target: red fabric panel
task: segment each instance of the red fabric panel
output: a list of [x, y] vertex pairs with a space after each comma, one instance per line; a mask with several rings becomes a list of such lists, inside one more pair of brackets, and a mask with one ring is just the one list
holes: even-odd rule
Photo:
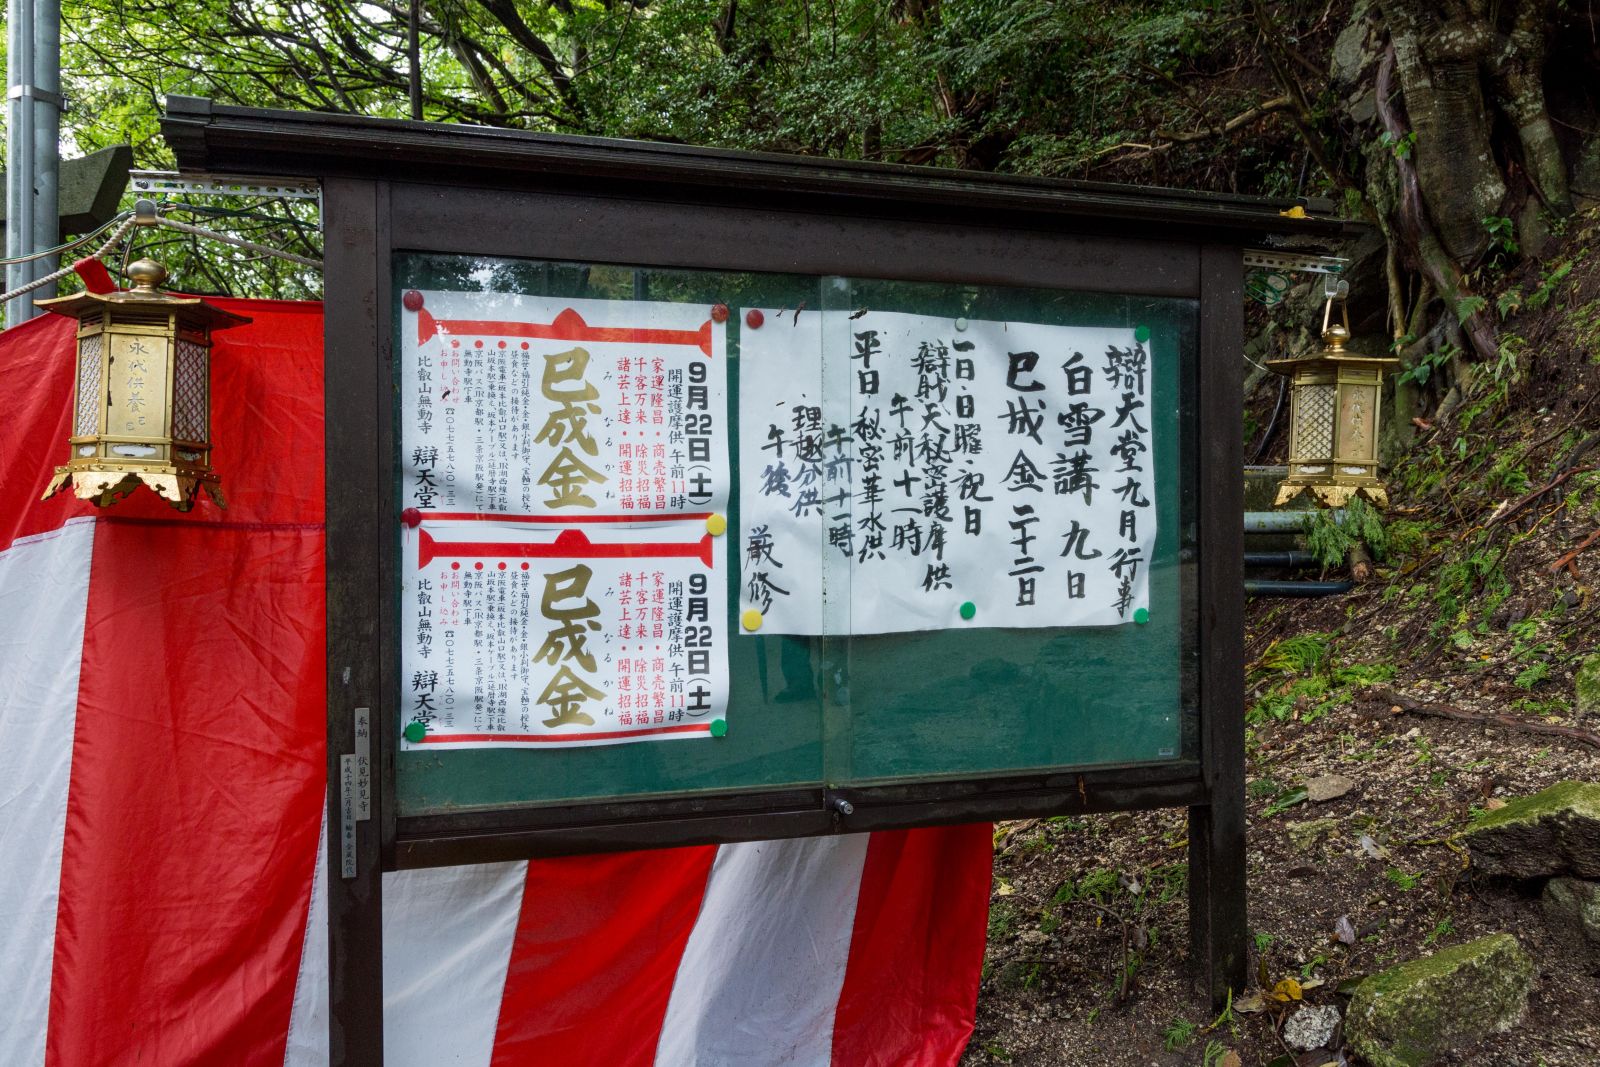
[[972, 1032], [985, 942], [992, 862], [992, 826], [982, 825], [875, 833], [870, 843], [862, 877], [847, 968], [836, 1011], [832, 1062], [835, 1067], [926, 1067], [957, 1064]]
[[71, 516], [93, 513], [93, 506], [59, 495], [46, 503], [39, 500], [56, 466], [67, 462], [75, 364], [75, 322], [57, 315], [44, 315], [0, 332], [0, 365], [5, 377], [7, 396], [4, 415], [0, 420], [0, 551], [19, 538], [57, 529]]
[[716, 850], [714, 846], [530, 862], [518, 929], [511, 953], [491, 1067], [650, 1067], [678, 965], [697, 916]]
[[65, 839], [46, 1063], [66, 1067], [137, 1063], [181, 1065], [281, 1063], [302, 947], [323, 802], [325, 677], [322, 514], [321, 317], [315, 306], [218, 301], [257, 320], [219, 338], [214, 374], [215, 460], [230, 491], [229, 511], [205, 503], [182, 515], [145, 490], [99, 514], [90, 584]]

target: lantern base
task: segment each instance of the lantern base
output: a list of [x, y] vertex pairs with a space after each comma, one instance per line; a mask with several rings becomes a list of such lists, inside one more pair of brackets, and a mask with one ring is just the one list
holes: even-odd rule
[[1274, 503], [1278, 507], [1290, 502], [1308, 491], [1323, 505], [1332, 508], [1343, 508], [1353, 497], [1360, 496], [1378, 508], [1385, 508], [1387, 504], [1386, 492], [1382, 484], [1365, 484], [1355, 485], [1326, 483], [1320, 484], [1292, 483], [1287, 481], [1280, 484]]
[[77, 498], [89, 501], [97, 507], [109, 506], [132, 494], [141, 483], [182, 513], [191, 509], [202, 488], [220, 509], [226, 507], [220, 488], [219, 480], [215, 474], [169, 468], [154, 468], [146, 470], [97, 469], [58, 467], [41, 499], [47, 499], [69, 486]]

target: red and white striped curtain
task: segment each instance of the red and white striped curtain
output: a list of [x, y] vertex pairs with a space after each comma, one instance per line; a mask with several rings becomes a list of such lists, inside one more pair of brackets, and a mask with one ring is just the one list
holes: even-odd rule
[[[103, 512], [73, 500], [37, 501], [53, 465], [64, 461], [72, 387], [73, 322], [49, 315], [0, 334], [0, 373], [8, 395], [0, 425], [0, 1064], [16, 1067], [327, 1064], [327, 1015], [322, 842], [325, 688], [323, 540], [322, 314], [318, 304], [219, 300], [254, 323], [219, 335], [214, 370], [216, 460], [230, 507], [178, 514], [144, 491]], [[991, 882], [989, 827], [977, 826], [406, 872], [385, 876], [385, 1049], [394, 1067], [955, 1064], [971, 1032]]]

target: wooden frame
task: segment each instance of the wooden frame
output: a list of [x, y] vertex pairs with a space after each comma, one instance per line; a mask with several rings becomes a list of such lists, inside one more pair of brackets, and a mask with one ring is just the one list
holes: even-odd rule
[[[214, 107], [205, 101], [169, 97], [164, 131], [185, 171], [258, 172], [322, 178], [326, 229], [326, 345], [330, 1002], [332, 1064], [382, 1063], [382, 870], [623, 849], [860, 831], [1081, 812], [1186, 806], [1190, 814], [1191, 944], [1203, 987], [1215, 1002], [1245, 982], [1242, 610], [1242, 248], [1283, 232], [1334, 238], [1342, 223], [1280, 216], [1286, 202], [1009, 178], [414, 123]], [[622, 802], [398, 820], [392, 798], [398, 714], [395, 613], [377, 607], [395, 596], [393, 449], [391, 263], [396, 248], [445, 254], [526, 255], [528, 232], [539, 233], [539, 255], [560, 259], [1055, 288], [1199, 300], [1197, 465], [1199, 721], [1195, 756], [1164, 765], [849, 790], [799, 789], [640, 803]], [[342, 867], [341, 758], [356, 751], [357, 708], [375, 724], [371, 819], [353, 823], [355, 878]]]

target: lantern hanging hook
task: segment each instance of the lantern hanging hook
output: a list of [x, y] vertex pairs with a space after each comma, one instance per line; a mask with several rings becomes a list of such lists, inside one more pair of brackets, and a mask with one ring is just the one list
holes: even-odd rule
[[[1326, 299], [1325, 303], [1321, 336], [1328, 349], [1341, 352], [1345, 343], [1351, 336], [1349, 321], [1347, 299], [1349, 288], [1348, 282], [1343, 280], [1334, 281], [1329, 275], [1325, 288]], [[1341, 323], [1332, 323], [1332, 315], [1335, 303], [1339, 306]]]

